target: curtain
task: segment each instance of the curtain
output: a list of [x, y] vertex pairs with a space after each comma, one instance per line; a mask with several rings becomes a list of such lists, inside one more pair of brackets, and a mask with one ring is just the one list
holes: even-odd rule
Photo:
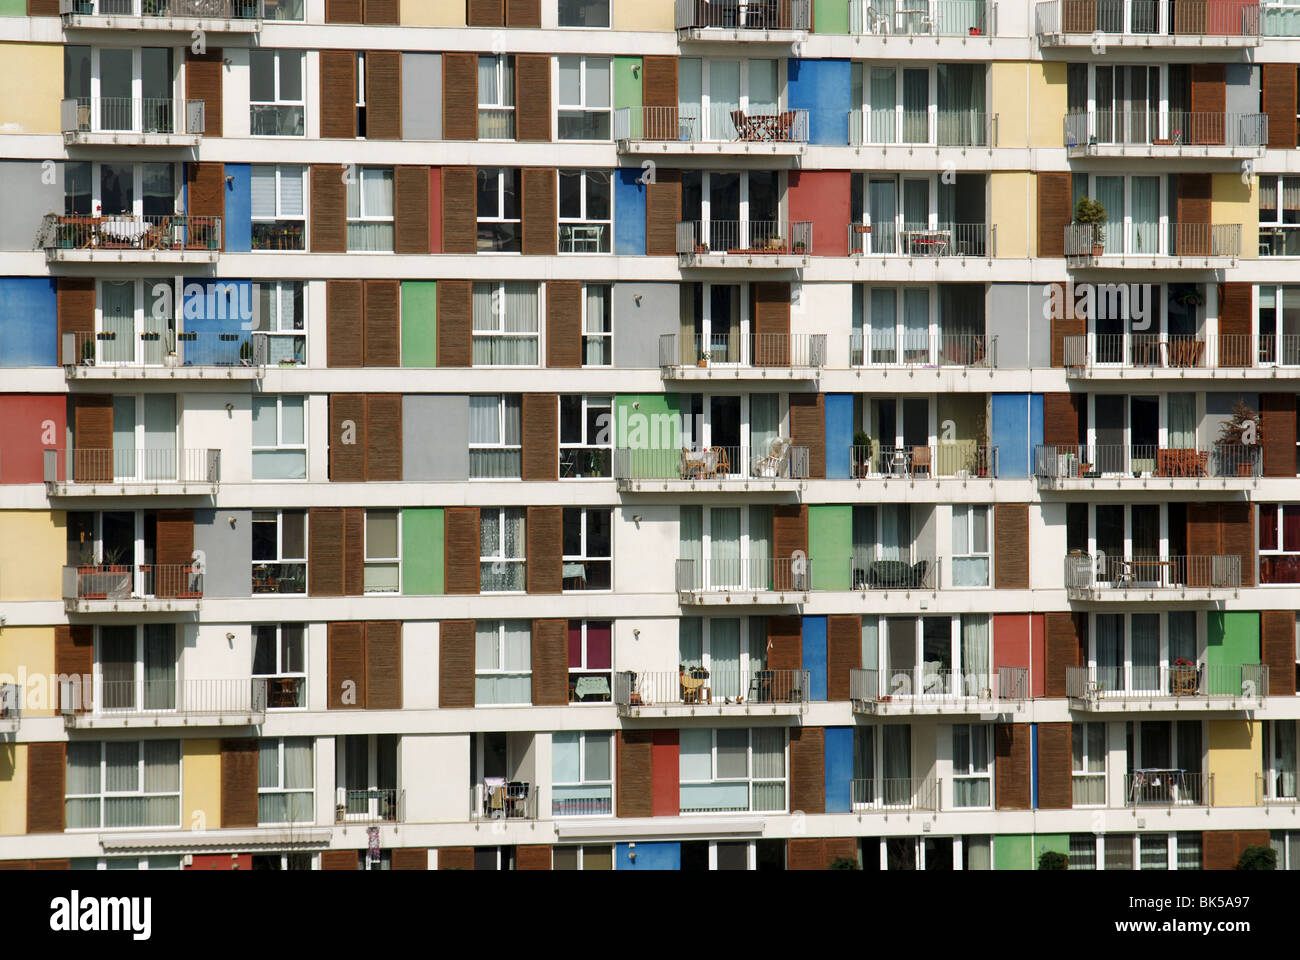
[[552, 734], [552, 781], [556, 784], [572, 784], [581, 782], [581, 734], [577, 732], [562, 732], [558, 731]]
[[100, 706], [106, 710], [134, 709], [136, 705], [135, 674], [135, 628], [122, 626], [116, 627], [101, 627], [99, 645], [99, 660], [101, 691]]
[[731, 114], [740, 108], [740, 61], [714, 60], [708, 62], [709, 70], [710, 125], [704, 136], [711, 139], [734, 140], [738, 136]]
[[[875, 364], [891, 364], [897, 362], [896, 343], [895, 344], [897, 320], [896, 292], [893, 288], [873, 287], [870, 291], [870, 361]], [[891, 238], [893, 234], [893, 214], [891, 209], [887, 226], [873, 227], [873, 231], [877, 229], [887, 229]]]
[[966, 678], [966, 694], [971, 695], [978, 695], [981, 690], [993, 686], [989, 681], [990, 672], [989, 621], [989, 614], [963, 614], [961, 618], [961, 660], [963, 673]]
[[[882, 180], [872, 179], [868, 185], [868, 208], [871, 225], [870, 244], [871, 251], [875, 253], [895, 253], [897, 249], [897, 188], [894, 179]], [[875, 313], [873, 301], [873, 319]]]
[[954, 146], [982, 146], [986, 144], [985, 119], [985, 68], [983, 64], [939, 63], [937, 67], [937, 137], [939, 145]]
[[506, 281], [501, 288], [495, 283], [474, 283], [472, 295], [472, 308], [474, 337], [472, 363], [477, 366], [503, 365], [514, 366], [536, 365], [538, 361], [538, 288], [535, 282]]
[[1101, 805], [1105, 799], [1105, 725], [1101, 723], [1077, 723], [1072, 725], [1072, 797], [1074, 805]]
[[780, 395], [772, 393], [755, 393], [750, 395], [750, 451], [751, 461], [756, 461], [771, 454], [773, 442], [780, 437]]
[[881, 559], [910, 562], [911, 532], [910, 516], [907, 503], [888, 503], [880, 505], [881, 517], [881, 539], [879, 553]]
[[679, 665], [688, 669], [703, 667], [702, 619], [698, 617], [684, 617], [679, 620]]
[[612, 364], [612, 354], [611, 341], [608, 335], [611, 331], [611, 322], [608, 312], [610, 289], [608, 285], [590, 284], [585, 287], [586, 307], [584, 321], [584, 366], [607, 366]]
[[678, 586], [697, 589], [703, 585], [702, 507], [696, 506], [684, 506], [680, 508], [679, 533], [679, 577], [684, 579]]
[[861, 664], [865, 670], [877, 671], [879, 663], [879, 618], [875, 615], [863, 615], [861, 626]]
[[929, 141], [929, 68], [903, 70], [903, 122], [902, 141], [906, 143], [925, 143]]
[[[965, 836], [963, 840], [966, 870], [988, 870], [992, 869], [991, 860], [991, 848], [990, 839], [986, 836]], [[982, 10], [983, 4], [973, 4], [967, 0], [959, 0], [961, 6], [976, 6], [977, 9]]]
[[[1095, 180], [1096, 190], [1096, 198], [1107, 212], [1107, 223], [1103, 226], [1105, 236], [1104, 251], [1108, 254], [1124, 252], [1124, 236], [1123, 223], [1125, 215], [1124, 198], [1124, 178], [1120, 176], [1097, 176]], [[1147, 252], [1154, 252], [1155, 248], [1151, 247]]]
[[1195, 420], [1196, 398], [1194, 393], [1168, 393], [1167, 398], [1168, 446], [1174, 449], [1190, 449], [1196, 446], [1195, 432], [1196, 428]]
[[749, 59], [748, 64], [748, 114], [772, 115], [777, 113], [779, 102], [778, 61], [771, 59]]
[[[928, 288], [906, 288], [904, 292], [903, 341], [904, 363], [927, 363], [930, 359], [929, 330], [930, 308]], [[914, 181], [907, 181], [906, 186], [910, 187]]]
[[753, 807], [754, 811], [782, 811], [786, 810], [785, 791], [785, 735], [783, 727], [760, 727], [751, 729], [754, 781], [767, 781], [754, 783]]
[[741, 686], [740, 661], [741, 641], [740, 620], [731, 618], [710, 620], [710, 686], [714, 697], [735, 698], [745, 693]]
[[100, 770], [101, 742], [68, 742], [66, 750], [66, 781], [65, 792], [70, 797], [77, 795], [92, 795], [90, 799], [68, 799], [65, 804], [67, 829], [100, 827], [99, 795], [101, 791]]
[[1131, 618], [1132, 675], [1131, 680], [1132, 690], [1157, 690], [1159, 686], [1158, 674], [1159, 662], [1159, 614], [1133, 614]]
[[359, 170], [356, 177], [349, 179], [347, 186], [348, 251], [374, 251], [393, 252], [393, 168], [365, 167]]
[[[1132, 211], [1132, 253], [1155, 253], [1159, 248], [1158, 232], [1159, 228], [1159, 177], [1136, 176], [1131, 179]], [[1114, 220], [1108, 206], [1108, 219]]]
[[531, 702], [531, 623], [525, 620], [507, 620], [502, 622], [494, 621], [479, 621], [476, 625], [476, 655], [475, 702], [482, 704], [526, 704]]
[[892, 143], [896, 141], [896, 114], [897, 106], [896, 83], [896, 72], [894, 68], [874, 68], [870, 70], [869, 91], [869, 123], [867, 133], [867, 142], [873, 144]]
[[725, 586], [743, 586], [741, 568], [741, 521], [740, 508], [710, 508], [710, 552], [709, 561], [710, 585], [714, 587]]
[[767, 621], [765, 616], [751, 616], [748, 621], [749, 630], [748, 643], [749, 664], [751, 673], [767, 669]]
[[172, 480], [178, 478], [175, 394], [145, 394], [144, 399], [144, 432], [145, 460], [143, 464], [143, 480]]
[[1281, 798], [1293, 798], [1297, 796], [1296, 730], [1296, 720], [1279, 720], [1273, 722], [1274, 740], [1274, 796]]
[[1168, 642], [1169, 650], [1168, 656], [1170, 664], [1175, 664], [1180, 658], [1188, 663], [1196, 663], [1197, 656], [1196, 614], [1192, 611], [1171, 611], [1167, 614], [1169, 638]]
[[[748, 562], [749, 573], [748, 584], [754, 588], [771, 589], [773, 585], [774, 571], [771, 542], [772, 538], [772, 507], [765, 505], [757, 505], [749, 507], [749, 551]], [[783, 564], [792, 558], [777, 558]]]
[[885, 782], [882, 790], [884, 802], [888, 805], [898, 805], [910, 803], [912, 796], [910, 750], [910, 727], [905, 724], [890, 724], [882, 728], [882, 771]]
[[295, 217], [305, 215], [303, 182], [305, 166], [301, 165], [279, 165], [279, 191], [280, 207], [279, 214], [284, 217]]
[[1123, 615], [1115, 614], [1099, 614], [1095, 616], [1096, 636], [1095, 640], [1097, 681], [1107, 693], [1125, 689], [1122, 682], [1123, 648], [1124, 644], [1123, 631]]
[[469, 414], [469, 441], [472, 447], [476, 445], [501, 446], [507, 449], [471, 449], [471, 477], [519, 478], [520, 474], [520, 460], [521, 406], [519, 396], [471, 395]]
[[525, 564], [520, 562], [500, 562], [522, 560], [524, 556], [525, 530], [525, 513], [523, 508], [505, 508], [504, 510], [488, 509], [481, 512], [480, 523], [481, 558], [494, 558], [481, 561], [481, 589], [486, 592], [524, 590]]
[[857, 582], [857, 574], [861, 574], [864, 581], [868, 568], [876, 557], [877, 547], [876, 522], [877, 508], [871, 505], [856, 505], [852, 511], [852, 567], [855, 572], [855, 586]]
[[[700, 140], [703, 135], [703, 124], [701, 118], [702, 96], [702, 60], [698, 58], [679, 58], [678, 63], [678, 93], [679, 131], [689, 131], [690, 140]], [[653, 129], [661, 129], [653, 125], [663, 123], [662, 118], [655, 118], [652, 113], [650, 120]], [[633, 134], [637, 134], [635, 114], [639, 112], [633, 108]]]
[[143, 641], [144, 667], [144, 708], [154, 710], [171, 710], [176, 708], [176, 648], [173, 624], [145, 624]]
[[253, 219], [274, 219], [278, 216], [277, 200], [276, 165], [254, 164], [251, 171], [251, 215]]

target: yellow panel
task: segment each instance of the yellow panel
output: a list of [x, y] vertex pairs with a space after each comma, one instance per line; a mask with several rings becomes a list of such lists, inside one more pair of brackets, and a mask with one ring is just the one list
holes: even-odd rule
[[0, 743], [0, 835], [19, 835], [26, 833], [26, 812], [27, 768], [26, 745], [12, 742]]
[[216, 828], [220, 826], [221, 806], [221, 761], [219, 740], [182, 740], [182, 766], [183, 772], [182, 795], [182, 829]]
[[989, 112], [998, 115], [998, 146], [1003, 147], [1023, 147], [1027, 145], [1026, 125], [1027, 121], [1026, 74], [1031, 65], [1023, 62], [1001, 61], [991, 63], [991, 101]]
[[611, 22], [613, 30], [630, 31], [675, 31], [674, 6], [673, 0], [612, 0]]
[[[0, 544], [8, 544], [12, 548], [0, 552], [0, 600], [58, 600], [61, 596], [61, 577], [66, 554], [65, 514], [61, 511], [0, 511]], [[13, 549], [12, 545], [21, 545], [21, 550]], [[6, 54], [0, 49], [0, 59]]]
[[991, 172], [990, 177], [990, 200], [991, 222], [996, 228], [996, 245], [998, 258], [1025, 258], [1031, 255], [1036, 214], [1036, 198], [1035, 181], [1031, 174], [1023, 172]]
[[1212, 174], [1212, 199], [1211, 222], [1215, 224], [1228, 223], [1238, 223], [1242, 225], [1241, 257], [1255, 259], [1258, 255], [1258, 200], [1255, 191], [1255, 181], [1252, 176], [1249, 183], [1243, 182], [1240, 173]]
[[466, 27], [466, 0], [400, 0], [400, 21], [402, 25], [441, 27]]
[[1252, 806], [1256, 804], [1257, 778], [1263, 774], [1260, 746], [1261, 728], [1259, 721], [1225, 720], [1209, 720], [1208, 772], [1213, 775], [1214, 806]]
[[19, 683], [23, 688], [22, 712], [25, 717], [53, 715], [49, 678], [54, 673], [54, 627], [6, 627], [0, 630], [0, 683]]
[[52, 134], [60, 132], [60, 104], [63, 92], [63, 51], [61, 46], [17, 43], [0, 43], [0, 112], [0, 133], [43, 133]]
[[1064, 119], [1067, 108], [1067, 63], [1054, 61], [1027, 64], [1027, 71], [1029, 99], [1028, 120], [1028, 146], [1033, 147], [1062, 148]]

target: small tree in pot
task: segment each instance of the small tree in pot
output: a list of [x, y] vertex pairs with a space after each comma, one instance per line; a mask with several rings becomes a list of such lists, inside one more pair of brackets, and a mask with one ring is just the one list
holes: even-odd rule
[[1079, 199], [1074, 212], [1074, 222], [1079, 225], [1091, 225], [1091, 244], [1093, 256], [1101, 256], [1104, 250], [1105, 236], [1104, 224], [1107, 220], [1107, 213], [1103, 205], [1088, 197], [1084, 196]]

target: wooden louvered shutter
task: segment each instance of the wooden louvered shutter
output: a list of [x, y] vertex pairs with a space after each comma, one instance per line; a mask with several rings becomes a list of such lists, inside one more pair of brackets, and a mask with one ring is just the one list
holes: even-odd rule
[[819, 393], [790, 393], [789, 398], [789, 411], [792, 445], [808, 447], [809, 477], [814, 478], [825, 478], [826, 465], [824, 395]]
[[156, 550], [155, 594], [160, 597], [191, 596], [189, 570], [194, 558], [194, 518], [192, 510], [159, 510], [156, 514]]
[[402, 394], [370, 394], [365, 397], [366, 442], [365, 453], [365, 480], [370, 481], [385, 481], [394, 482], [402, 480]]
[[756, 366], [786, 366], [790, 364], [790, 284], [786, 282], [759, 282], [753, 284], [754, 338], [753, 361]]
[[505, 26], [504, 0], [467, 0], [467, 12], [466, 22], [469, 27]]
[[1261, 393], [1261, 430], [1263, 438], [1263, 475], [1271, 477], [1295, 477], [1297, 473], [1296, 452], [1296, 396], [1294, 392], [1282, 393]]
[[310, 508], [308, 520], [309, 531], [308, 562], [308, 594], [314, 596], [342, 596], [344, 591], [343, 551], [344, 537], [344, 518], [342, 508]]
[[[1211, 557], [1222, 553], [1222, 547], [1219, 505], [1214, 503], [1194, 502], [1186, 506], [1187, 550], [1189, 557]], [[1189, 563], [1187, 578], [1189, 586], [1208, 586], [1211, 572], [1209, 560]]]
[[74, 477], [77, 482], [104, 482], [113, 480], [111, 458], [105, 451], [111, 451], [113, 447], [113, 398], [108, 395], [74, 395]]
[[563, 508], [558, 506], [527, 507], [526, 526], [526, 577], [528, 593], [547, 593], [556, 594], [562, 592], [562, 538]]
[[364, 284], [363, 328], [363, 365], [370, 367], [400, 367], [400, 322], [399, 318], [400, 286], [397, 280], [366, 280]]
[[428, 852], [427, 848], [398, 848], [391, 851], [391, 870], [428, 870]]
[[[808, 553], [808, 515], [806, 505], [796, 504], [774, 504], [773, 509], [773, 557], [779, 571], [799, 551], [806, 557]], [[811, 576], [816, 577], [816, 572], [813, 568]]]
[[1236, 865], [1235, 846], [1235, 837], [1233, 831], [1203, 831], [1202, 836], [1202, 870], [1234, 870]]
[[399, 4], [398, 0], [363, 0], [363, 21], [369, 25], [400, 25]]
[[516, 870], [525, 871], [543, 871], [552, 869], [552, 854], [550, 845], [541, 845], [532, 844], [516, 846]]
[[310, 217], [311, 252], [342, 253], [347, 250], [346, 223], [346, 186], [342, 178], [342, 171], [338, 165], [312, 165], [310, 172], [310, 194], [311, 198]]
[[516, 97], [516, 141], [551, 142], [551, 59], [549, 55], [532, 55], [518, 54], [515, 59]]
[[364, 520], [365, 510], [361, 508], [343, 508], [343, 594], [349, 596], [361, 596], [364, 591]]
[[1175, 252], [1180, 255], [1204, 256], [1210, 253], [1208, 226], [1211, 222], [1212, 177], [1207, 173], [1179, 173], [1177, 177], [1177, 217], [1178, 225], [1175, 238]]
[[507, 26], [514, 28], [537, 28], [541, 27], [540, 0], [505, 0], [505, 21]]
[[558, 242], [557, 227], [556, 170], [550, 168], [525, 168], [522, 172], [521, 250], [523, 254], [542, 255], [556, 255]]
[[[1080, 415], [1085, 397], [1081, 394], [1057, 393], [1044, 394], [1043, 428], [1044, 432], [1043, 441], [1045, 445], [1053, 447], [1072, 447], [1078, 446]], [[1053, 352], [1054, 358], [1056, 348], [1054, 339]]]
[[1071, 197], [1071, 174], [1038, 172], [1037, 177], [1037, 256], [1042, 257], [1064, 257], [1065, 228], [1072, 220]]
[[579, 368], [582, 364], [582, 283], [578, 281], [548, 281], [547, 286], [547, 298], [546, 367]]
[[325, 23], [359, 24], [363, 22], [362, 13], [362, 0], [326, 0], [325, 7]]
[[1029, 551], [1028, 504], [997, 504], [994, 509], [994, 550], [995, 588], [1008, 589], [1029, 589]]
[[394, 180], [395, 240], [395, 252], [399, 254], [428, 254], [430, 250], [430, 171], [428, 166], [400, 165], [395, 167]]
[[39, 859], [31, 861], [31, 870], [70, 870], [70, 861], [67, 859]]
[[653, 815], [652, 777], [653, 733], [649, 730], [637, 730], [624, 729], [616, 731], [616, 817], [649, 817]]
[[1267, 115], [1269, 148], [1293, 149], [1297, 146], [1297, 70], [1293, 63], [1262, 64], [1262, 110]]
[[256, 739], [228, 739], [221, 741], [220, 754], [220, 824], [221, 828], [242, 827], [256, 827], [258, 823], [258, 747]]
[[1192, 116], [1188, 118], [1192, 128], [1188, 142], [1195, 144], [1223, 145], [1225, 141], [1224, 122], [1231, 118], [1226, 117], [1226, 65], [1222, 63], [1195, 63], [1190, 66], [1190, 108]]
[[823, 838], [789, 838], [787, 842], [787, 858], [786, 869], [793, 871], [810, 871], [823, 870], [827, 868], [825, 861], [825, 844]]
[[563, 619], [539, 619], [532, 622], [532, 703], [536, 706], [562, 706], [568, 704], [568, 621]]
[[444, 511], [444, 544], [445, 586], [447, 594], [478, 594], [480, 589], [480, 513], [478, 507], [447, 507]]
[[187, 50], [185, 68], [187, 100], [200, 100], [204, 102], [204, 124], [203, 135], [206, 138], [223, 136], [223, 90], [224, 61], [222, 49], [212, 49], [203, 54], [197, 54]]
[[400, 140], [402, 136], [402, 89], [401, 51], [367, 51], [365, 59], [366, 115], [366, 138], [377, 140]]
[[1255, 583], [1255, 554], [1254, 507], [1252, 503], [1226, 502], [1219, 505], [1220, 527], [1219, 539], [1222, 553], [1229, 556], [1234, 555], [1240, 557], [1241, 583], [1242, 587], [1253, 587]]
[[[187, 214], [192, 217], [224, 218], [226, 188], [224, 163], [204, 162], [200, 163], [188, 162], [185, 167], [188, 193]], [[222, 241], [220, 249], [224, 250], [224, 231], [222, 231]]]
[[1226, 367], [1249, 367], [1253, 364], [1252, 331], [1253, 296], [1252, 283], [1225, 283], [1218, 285], [1219, 315], [1219, 365]]
[[353, 870], [359, 870], [359, 855], [356, 849], [345, 849], [341, 850], [322, 850], [320, 863], [322, 871]]
[[76, 700], [79, 696], [79, 702], [64, 704], [61, 699], [61, 683], [55, 685], [50, 692], [52, 704], [57, 711], [68, 705], [80, 711], [88, 709], [93, 695], [94, 629], [91, 625], [64, 625], [55, 626], [55, 676], [74, 680], [72, 697]]
[[1038, 753], [1039, 809], [1069, 809], [1073, 807], [1072, 766], [1072, 732], [1070, 723], [1039, 723], [1038, 728]]
[[61, 833], [65, 830], [66, 756], [64, 743], [29, 743], [26, 748], [27, 755], [26, 814], [26, 830], [27, 834], [42, 833]]
[[1031, 803], [1029, 724], [996, 724], [994, 728], [994, 742], [995, 764], [994, 768], [996, 809], [1030, 809]]
[[1075, 614], [1064, 612], [1049, 612], [1044, 615], [1044, 672], [1045, 696], [1051, 698], [1065, 697], [1067, 692], [1067, 670], [1072, 667], [1079, 666], [1078, 657], [1080, 641]]
[[[476, 202], [477, 176], [475, 167], [446, 167], [442, 169], [443, 187], [442, 227], [443, 231], [443, 252], [451, 254], [474, 254], [477, 250], [477, 211]], [[441, 341], [441, 329], [438, 336]]]
[[63, 336], [69, 333], [82, 335], [82, 343], [76, 343], [77, 349], [84, 350], [83, 344], [88, 341], [94, 329], [95, 295], [95, 282], [93, 278], [58, 277], [56, 281], [58, 347], [61, 363], [80, 363], [81, 355], [63, 356]]
[[1292, 610], [1262, 611], [1260, 617], [1261, 662], [1267, 666], [1269, 671], [1268, 692], [1269, 696], [1290, 696], [1296, 694], [1296, 613]]
[[365, 395], [360, 394], [332, 394], [329, 398], [329, 479], [333, 482], [363, 482], [365, 478], [365, 463], [367, 446], [366, 411]]
[[363, 283], [359, 280], [345, 280], [331, 279], [326, 282], [327, 367], [358, 367], [363, 365], [364, 337], [363, 312]]
[[[1065, 367], [1067, 362], [1065, 338], [1071, 336], [1083, 336], [1086, 332], [1086, 318], [1081, 311], [1086, 308], [1086, 304], [1078, 304], [1070, 311], [1071, 315], [1067, 317], [1063, 308], [1065, 299], [1073, 296], [1073, 288], [1068, 284], [1060, 286], [1063, 296], [1060, 298], [1052, 297], [1052, 315], [1050, 319], [1051, 354], [1050, 362], [1053, 367]], [[1081, 357], [1071, 356], [1068, 361], [1075, 364], [1080, 363]]]
[[645, 186], [646, 202], [646, 254], [650, 256], [672, 256], [676, 254], [676, 229], [682, 213], [682, 187], [680, 170], [668, 170], [659, 168], [653, 181]]
[[790, 796], [791, 810], [801, 811], [807, 814], [823, 814], [825, 808], [824, 727], [791, 727], [789, 733], [790, 777]]
[[474, 847], [444, 847], [436, 849], [438, 870], [474, 870]]
[[828, 618], [827, 651], [827, 699], [831, 701], [849, 700], [851, 671], [861, 667], [862, 620], [859, 615], [833, 615]]
[[367, 709], [402, 709], [402, 624], [398, 621], [374, 621], [365, 623], [365, 660], [364, 673], [366, 682], [365, 703]]
[[642, 100], [646, 115], [643, 126], [645, 140], [677, 141], [679, 137], [678, 120], [678, 62], [676, 57], [666, 56], [645, 56], [643, 60]]
[[[322, 139], [352, 139], [356, 137], [356, 53], [350, 50], [322, 50], [319, 54], [320, 86], [320, 135]], [[342, 180], [336, 165], [335, 179]]]
[[[445, 139], [470, 141], [477, 140], [478, 122], [477, 53], [444, 53], [442, 57], [443, 65], [443, 134]], [[468, 198], [472, 205], [475, 197], [472, 184]], [[444, 195], [450, 196], [454, 191], [445, 188]]]
[[778, 671], [797, 671], [802, 669], [802, 648], [801, 637], [802, 619], [798, 616], [782, 615], [766, 617], [767, 633], [767, 664], [770, 669]]
[[60, 15], [59, 5], [57, 0], [27, 0], [26, 10], [28, 16], [35, 17], [49, 16], [50, 17], [56, 17]]
[[367, 665], [365, 651], [365, 623], [353, 621], [328, 623], [327, 636], [327, 709], [359, 709], [367, 707]]
[[475, 638], [475, 620], [443, 620], [439, 627], [439, 685], [438, 708], [466, 708], [474, 706]]
[[437, 286], [437, 367], [472, 367], [472, 282], [467, 280], [439, 280]]
[[559, 450], [558, 445], [558, 396], [554, 394], [523, 394], [521, 408], [522, 438], [522, 479], [526, 481], [558, 481]]

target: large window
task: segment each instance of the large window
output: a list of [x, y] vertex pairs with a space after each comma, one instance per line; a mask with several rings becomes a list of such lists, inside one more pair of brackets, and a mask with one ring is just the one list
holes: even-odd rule
[[680, 813], [711, 813], [786, 810], [785, 728], [760, 728], [682, 729], [680, 736]]
[[258, 741], [258, 825], [314, 821], [313, 762], [313, 740], [308, 737], [265, 738]]
[[520, 173], [518, 168], [478, 167], [477, 172], [477, 251], [521, 253], [521, 220], [519, 183]]
[[610, 477], [611, 471], [612, 427], [612, 409], [610, 396], [560, 395], [560, 478]]
[[254, 480], [282, 479], [305, 480], [307, 475], [306, 435], [305, 430], [305, 396], [275, 394], [253, 396], [252, 453], [252, 476]]
[[491, 479], [521, 478], [521, 399], [519, 395], [471, 395], [469, 435], [470, 478]]
[[252, 594], [281, 593], [300, 594], [306, 592], [306, 570], [307, 510], [259, 510], [252, 513]]
[[1300, 256], [1300, 177], [1292, 176], [1262, 175], [1259, 179], [1259, 256]]
[[612, 235], [611, 180], [609, 170], [560, 169], [559, 174], [559, 226], [558, 248], [560, 253], [610, 253]]
[[305, 251], [306, 222], [304, 197], [306, 169], [304, 165], [288, 164], [282, 165], [252, 165], [251, 184], [252, 248], [256, 251], [272, 250], [291, 251]]
[[258, 310], [255, 329], [267, 334], [267, 362], [273, 364], [306, 364], [306, 337], [303, 281], [263, 280], [258, 282]]
[[609, 731], [555, 732], [552, 737], [552, 817], [610, 815], [613, 811], [612, 735]]
[[1263, 721], [1263, 765], [1265, 785], [1265, 798], [1269, 800], [1295, 801], [1297, 797], [1297, 722], [1291, 719]]
[[558, 56], [559, 72], [557, 140], [593, 140], [608, 141], [611, 135], [610, 120], [611, 90], [611, 59], [606, 57]]
[[181, 826], [181, 749], [178, 740], [149, 740], [145, 741], [68, 742], [66, 758], [66, 825], [68, 830]]
[[472, 362], [474, 366], [537, 366], [539, 357], [539, 302], [538, 283], [531, 281], [492, 281], [473, 283], [473, 327]]
[[365, 517], [364, 593], [397, 593], [400, 589], [400, 513], [396, 510], [381, 510], [367, 509]]
[[955, 807], [990, 807], [991, 801], [992, 742], [991, 727], [986, 724], [954, 724], [952, 728], [953, 742], [953, 803]]
[[568, 629], [569, 702], [606, 703], [611, 699], [612, 642], [612, 622], [608, 620], [569, 620]]
[[289, 623], [281, 624], [270, 623], [253, 625], [254, 652], [252, 672], [253, 679], [265, 679], [267, 686], [267, 708], [272, 709], [289, 709], [306, 707], [305, 625]]
[[1202, 833], [1167, 833], [1159, 832], [1138, 834], [1073, 834], [1069, 836], [1068, 857], [1068, 870], [1202, 870]]
[[478, 140], [511, 140], [515, 138], [515, 63], [513, 54], [479, 55], [478, 60]]
[[1264, 584], [1289, 584], [1300, 583], [1300, 504], [1263, 503], [1259, 507], [1259, 583]]
[[607, 508], [565, 507], [563, 511], [562, 532], [563, 556], [563, 590], [610, 590], [612, 585], [611, 509]]
[[584, 284], [583, 311], [583, 366], [611, 366], [613, 362], [612, 343], [612, 287], [608, 284]]
[[249, 53], [250, 61], [250, 133], [254, 136], [293, 136], [300, 137], [305, 135], [305, 104], [304, 99], [305, 53], [301, 50], [277, 50], [251, 49]]
[[1273, 831], [1270, 836], [1270, 844], [1277, 855], [1276, 866], [1278, 870], [1300, 870], [1300, 831]]
[[953, 505], [952, 532], [953, 586], [989, 586], [990, 555], [988, 523], [991, 510], [985, 505], [960, 505]]
[[761, 617], [740, 618], [730, 617], [684, 617], [679, 620], [679, 687], [684, 702], [699, 702], [704, 685], [708, 688], [707, 698], [720, 701], [745, 699], [752, 703], [789, 701], [800, 685], [798, 679], [766, 673], [766, 619]]
[[394, 252], [393, 167], [358, 167], [349, 172], [347, 180], [347, 248], [349, 252]]
[[1098, 722], [1072, 723], [1072, 786], [1074, 806], [1098, 806], [1105, 804], [1106, 738], [1106, 724]]
[[94, 701], [97, 713], [119, 712], [174, 711], [177, 705], [177, 652], [174, 624], [145, 624], [140, 626], [99, 626], [96, 659], [98, 666], [97, 689]]
[[483, 508], [480, 512], [481, 592], [521, 592], [525, 589], [526, 559], [525, 522], [526, 508]]
[[613, 870], [613, 846], [607, 845], [570, 845], [554, 846], [552, 856], [552, 870]]
[[[158, 218], [172, 216], [178, 210], [178, 199], [175, 187], [177, 178], [174, 164], [167, 162], [127, 163], [126, 162], [70, 162], [64, 164], [65, 200], [65, 214], [116, 217], [124, 216]], [[198, 242], [192, 225], [190, 244]]]
[[608, 28], [610, 24], [610, 0], [558, 0], [558, 27]]
[[475, 643], [475, 705], [501, 705], [530, 704], [532, 699], [531, 622], [526, 620], [477, 620], [476, 624]]

